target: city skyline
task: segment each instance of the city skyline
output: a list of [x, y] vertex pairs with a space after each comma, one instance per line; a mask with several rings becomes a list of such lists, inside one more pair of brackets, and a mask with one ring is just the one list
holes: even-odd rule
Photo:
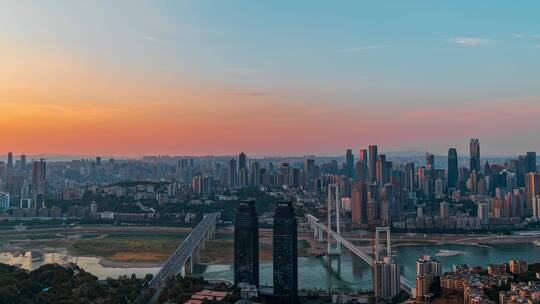
[[2, 154], [8, 147], [16, 153], [119, 155], [180, 154], [184, 155], [233, 154], [240, 150], [253, 155], [339, 154], [353, 142], [362, 147], [374, 142], [390, 151], [427, 150], [443, 155], [450, 146], [466, 151], [466, 138], [481, 137], [484, 154], [515, 154], [521, 151], [540, 150], [535, 131], [540, 128], [540, 92], [538, 86], [540, 66], [540, 31], [535, 13], [540, 5], [530, 0], [520, 5], [457, 1], [446, 3], [411, 1], [404, 3], [374, 3], [344, 2], [339, 5], [321, 2], [281, 2], [256, 5], [247, 1], [228, 3], [201, 1], [166, 2], [120, 1], [113, 4], [103, 1], [84, 2], [44, 1], [39, 3], [5, 2], [0, 4], [2, 67], [0, 104], [4, 111], [0, 121], [0, 135], [3, 139]]

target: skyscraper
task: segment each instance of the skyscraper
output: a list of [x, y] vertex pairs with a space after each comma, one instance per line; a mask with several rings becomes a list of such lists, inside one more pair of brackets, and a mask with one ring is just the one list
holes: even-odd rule
[[237, 168], [237, 163], [235, 158], [229, 160], [228, 176], [229, 186], [229, 187], [233, 188], [237, 186], [238, 181]]
[[347, 149], [346, 152], [346, 164], [347, 176], [350, 178], [354, 178], [355, 174], [354, 156], [351, 149]]
[[472, 174], [472, 171], [476, 171], [480, 174], [480, 147], [479, 140], [475, 138], [472, 138], [470, 142], [470, 171]]
[[374, 275], [373, 279], [375, 296], [378, 299], [382, 298], [385, 299], [390, 299], [399, 293], [400, 287], [400, 275], [399, 264], [394, 262], [390, 257], [386, 256], [380, 261], [376, 261], [374, 264]]
[[247, 166], [247, 159], [246, 154], [242, 153], [239, 154], [238, 161], [239, 184], [240, 187], [244, 187], [248, 186], [249, 180], [249, 174]]
[[315, 177], [316, 179], [315, 161], [314, 159], [305, 159], [304, 164], [305, 184], [306, 188], [309, 189], [314, 189]]
[[32, 166], [32, 190], [33, 190], [35, 194], [44, 194], [46, 186], [46, 163], [44, 159], [42, 159], [38, 161], [33, 161]]
[[274, 296], [278, 299], [279, 303], [288, 304], [297, 303], [298, 285], [297, 245], [297, 220], [292, 202], [281, 202], [276, 205], [273, 227], [273, 280]]
[[250, 171], [250, 175], [249, 180], [250, 186], [259, 186], [260, 184], [259, 173], [260, 165], [259, 167], [259, 162], [257, 161], [252, 160], [251, 162]]
[[355, 165], [355, 179], [359, 181], [366, 181], [367, 179], [367, 175], [365, 175], [367, 171], [368, 170], [365, 170], [366, 167], [364, 162], [362, 161], [357, 161]]
[[378, 159], [377, 145], [373, 145], [369, 146], [369, 164], [368, 168], [369, 174], [369, 181], [372, 183], [376, 181], [377, 179], [377, 157]]
[[527, 173], [532, 172], [536, 172], [536, 152], [527, 152], [526, 156], [527, 160]]
[[414, 162], [409, 162], [405, 164], [405, 188], [410, 191], [414, 191], [416, 188], [415, 168], [415, 166]]
[[21, 156], [20, 154], [20, 169], [25, 170], [26, 168], [26, 155], [22, 154]]
[[259, 253], [258, 220], [256, 209], [253, 201], [240, 202], [236, 210], [234, 222], [234, 282], [236, 286], [240, 283], [244, 283], [259, 286]]
[[239, 170], [243, 169], [247, 169], [247, 159], [246, 154], [244, 154], [243, 152], [239, 154], [238, 161], [238, 166]]
[[389, 181], [389, 174], [387, 165], [386, 156], [384, 154], [378, 155], [376, 163], [376, 180], [381, 186], [385, 184]]
[[239, 186], [242, 187], [246, 187], [248, 186], [249, 174], [247, 168], [243, 168], [239, 169]]
[[13, 169], [13, 154], [12, 152], [8, 152], [7, 161], [7, 169], [9, 170]]
[[447, 176], [447, 180], [448, 188], [457, 188], [458, 184], [458, 161], [457, 150], [454, 148], [450, 148], [448, 151], [448, 163]]
[[369, 163], [368, 158], [368, 150], [362, 148], [359, 152], [359, 162], [361, 162], [361, 167], [360, 167], [362, 171], [360, 177], [359, 174], [358, 176], [359, 172], [357, 169], [357, 179], [361, 179], [365, 181], [367, 181], [369, 177], [368, 166]]
[[353, 224], [367, 224], [367, 204], [368, 198], [367, 196], [368, 190], [366, 182], [362, 181], [357, 181], [354, 185], [352, 191], [351, 205], [352, 221]]
[[539, 196], [540, 194], [540, 173], [531, 172], [526, 175], [526, 181], [525, 185], [526, 195], [526, 203], [525, 205], [526, 209], [526, 213], [530, 215], [533, 209], [534, 200], [538, 194]]
[[536, 220], [540, 220], [540, 195], [538, 196], [536, 196], [533, 201], [533, 218]]

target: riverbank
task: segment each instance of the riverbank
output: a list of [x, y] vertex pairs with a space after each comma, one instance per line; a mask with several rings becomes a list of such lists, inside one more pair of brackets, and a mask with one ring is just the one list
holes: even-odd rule
[[[66, 226], [42, 229], [30, 229], [21, 231], [5, 230], [0, 230], [0, 251], [7, 252], [17, 252], [34, 251], [42, 253], [58, 251], [74, 256], [96, 257], [104, 267], [119, 267], [123, 268], [138, 267], [160, 267], [163, 263], [189, 233], [190, 228], [168, 227], [125, 226], [93, 225], [95, 226]], [[469, 245], [487, 248], [503, 244], [532, 244], [539, 236], [517, 235], [502, 236], [498, 235], [434, 235], [403, 233], [392, 234], [392, 243], [394, 248], [413, 245], [421, 246], [434, 245]], [[200, 254], [200, 264], [223, 264], [232, 263], [234, 256], [233, 228], [219, 228], [214, 240], [208, 243], [205, 250]], [[300, 227], [298, 236], [299, 242], [298, 251], [300, 256], [304, 257], [319, 256], [326, 253], [326, 242], [319, 243], [311, 232]], [[259, 234], [260, 244], [260, 261], [272, 261], [272, 229], [261, 229]], [[368, 249], [372, 247], [373, 237], [371, 233], [359, 233], [343, 232], [343, 236], [359, 247]]]

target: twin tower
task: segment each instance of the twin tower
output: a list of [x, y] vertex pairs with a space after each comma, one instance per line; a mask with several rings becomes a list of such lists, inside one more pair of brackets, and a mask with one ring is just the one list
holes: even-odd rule
[[[289, 304], [297, 303], [298, 285], [297, 242], [297, 223], [296, 216], [292, 202], [279, 202], [276, 207], [273, 222], [273, 297], [278, 303]], [[258, 219], [254, 201], [245, 201], [240, 203], [236, 211], [234, 223], [234, 281], [236, 287], [245, 284], [259, 286], [259, 238]]]

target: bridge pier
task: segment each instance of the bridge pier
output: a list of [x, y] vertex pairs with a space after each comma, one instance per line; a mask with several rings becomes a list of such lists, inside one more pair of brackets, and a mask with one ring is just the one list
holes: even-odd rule
[[194, 262], [197, 263], [199, 263], [200, 259], [200, 250], [198, 245], [192, 254], [192, 258], [194, 258]]
[[[338, 276], [340, 277], [341, 275], [341, 255], [330, 254], [332, 255], [326, 255], [325, 263], [324, 263], [327, 268], [328, 271], [333, 272]], [[337, 268], [338, 269], [334, 270], [333, 265], [333, 260], [336, 259], [337, 261]]]
[[183, 267], [184, 269], [184, 276], [191, 276], [193, 273], [193, 256], [190, 256], [185, 262]]

